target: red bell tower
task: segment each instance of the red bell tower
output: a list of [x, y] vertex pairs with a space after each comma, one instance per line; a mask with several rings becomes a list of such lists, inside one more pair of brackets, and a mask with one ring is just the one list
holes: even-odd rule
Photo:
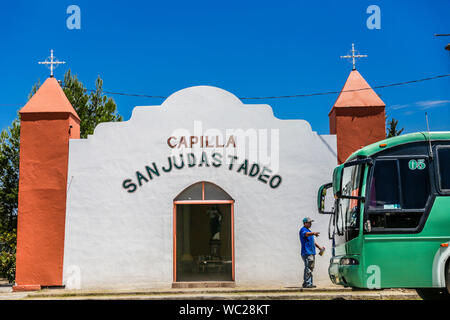
[[20, 133], [20, 149], [18, 211], [18, 223], [16, 269], [16, 283], [13, 291], [28, 290], [38, 290], [43, 286], [62, 286], [65, 222], [66, 197], [68, 165], [69, 139], [78, 139], [80, 135], [80, 119], [55, 78], [49, 77], [20, 111], [21, 126]]
[[338, 164], [342, 163], [355, 151], [366, 145], [385, 139], [386, 135], [385, 122], [385, 104], [356, 69], [353, 69], [348, 77], [344, 86], [329, 114], [330, 134], [335, 134], [337, 137], [337, 152]]

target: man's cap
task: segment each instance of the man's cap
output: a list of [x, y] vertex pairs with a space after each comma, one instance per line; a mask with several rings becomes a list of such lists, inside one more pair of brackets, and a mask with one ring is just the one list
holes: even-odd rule
[[310, 218], [311, 217], [306, 217], [303, 219], [303, 223], [312, 222], [313, 222], [315, 221]]

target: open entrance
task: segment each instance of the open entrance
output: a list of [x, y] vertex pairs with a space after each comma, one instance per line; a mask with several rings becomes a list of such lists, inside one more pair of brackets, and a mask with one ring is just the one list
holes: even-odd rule
[[213, 281], [234, 281], [234, 200], [222, 189], [214, 184], [207, 182], [199, 182], [188, 187], [175, 198], [174, 203], [174, 282]]

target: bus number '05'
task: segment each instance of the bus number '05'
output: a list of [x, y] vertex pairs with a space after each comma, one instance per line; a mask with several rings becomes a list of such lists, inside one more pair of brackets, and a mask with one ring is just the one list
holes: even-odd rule
[[424, 159], [420, 159], [416, 160], [413, 159], [409, 161], [408, 166], [410, 170], [414, 170], [419, 169], [417, 170], [422, 170], [426, 168], [425, 160]]

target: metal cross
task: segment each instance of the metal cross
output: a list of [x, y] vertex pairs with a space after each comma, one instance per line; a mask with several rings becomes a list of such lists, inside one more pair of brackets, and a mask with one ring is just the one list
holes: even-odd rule
[[51, 50], [51, 55], [46, 60], [42, 62], [38, 62], [39, 64], [50, 65], [49, 67], [51, 72], [50, 77], [53, 77], [53, 70], [60, 64], [64, 64], [67, 62], [63, 61], [58, 61], [53, 55], [53, 50]]
[[356, 70], [355, 63], [356, 62], [355, 59], [356, 58], [369, 57], [366, 55], [362, 55], [356, 54], [355, 56], [355, 52], [354, 45], [352, 42], [352, 55], [340, 56], [340, 58], [352, 58], [353, 68], [352, 70]]

